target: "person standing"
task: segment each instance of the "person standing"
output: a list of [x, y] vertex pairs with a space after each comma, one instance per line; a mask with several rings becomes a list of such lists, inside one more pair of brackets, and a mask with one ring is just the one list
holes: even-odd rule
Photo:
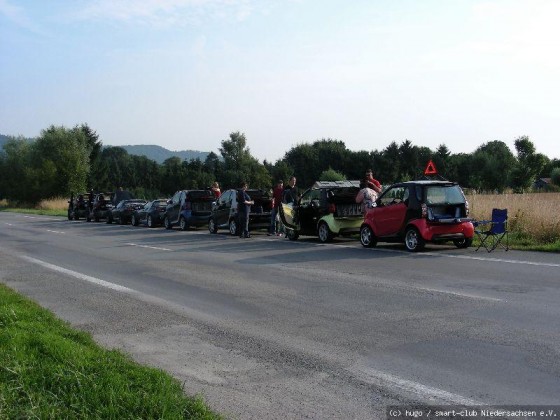
[[366, 179], [368, 183], [368, 187], [375, 191], [378, 194], [380, 194], [382, 190], [381, 184], [377, 179], [373, 178], [373, 173], [372, 169], [368, 169], [366, 172]]
[[218, 182], [214, 182], [212, 185], [211, 189], [216, 199], [218, 199], [221, 195], [221, 191]]
[[367, 179], [365, 179], [360, 182], [360, 190], [357, 195], [355, 199], [356, 203], [361, 204], [363, 214], [367, 213], [367, 209], [375, 207], [375, 203], [377, 199], [378, 195], [373, 189], [369, 187], [369, 183]]
[[246, 192], [248, 185], [245, 181], [241, 183], [241, 188], [238, 192], [238, 214], [240, 238], [250, 238], [249, 227], [249, 216], [251, 207], [254, 203]]
[[298, 191], [296, 185], [296, 178], [295, 176], [291, 176], [287, 187], [285, 187], [283, 194], [283, 201], [284, 203], [296, 205], [297, 201], [299, 198]]
[[273, 190], [272, 204], [271, 213], [271, 218], [268, 236], [273, 235], [280, 235], [280, 225], [278, 220], [278, 215], [279, 207], [282, 201], [284, 189], [282, 180], [279, 180]]

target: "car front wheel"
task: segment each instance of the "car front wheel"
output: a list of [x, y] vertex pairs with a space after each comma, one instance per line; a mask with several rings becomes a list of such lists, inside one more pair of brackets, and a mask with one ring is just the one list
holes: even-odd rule
[[422, 250], [425, 246], [425, 242], [424, 240], [416, 228], [410, 227], [406, 230], [405, 237], [405, 243], [406, 247], [409, 251], [414, 252]]
[[329, 242], [333, 240], [333, 235], [328, 226], [325, 222], [321, 222], [318, 228], [318, 234], [319, 240], [323, 243]]
[[377, 240], [372, 230], [368, 225], [364, 225], [360, 230], [360, 241], [363, 247], [375, 247], [377, 243]]
[[132, 215], [131, 222], [132, 225], [134, 226], [138, 226], [139, 224], [138, 217], [137, 219], [136, 215]]
[[208, 226], [209, 232], [213, 234], [217, 233], [217, 229], [218, 230], [214, 219], [212, 218], [210, 218], [208, 224]]
[[464, 239], [459, 239], [453, 240], [454, 245], [458, 248], [462, 249], [463, 248], [467, 248], [471, 246], [473, 241], [473, 239], [471, 238], [462, 238]]
[[168, 230], [172, 229], [172, 225], [168, 217], [166, 216], [164, 219], [164, 223], [165, 229], [169, 229]]
[[238, 228], [237, 223], [235, 219], [232, 219], [229, 223], [229, 230], [230, 234], [234, 236], [237, 235], [238, 231]]
[[147, 225], [149, 228], [153, 228], [155, 226], [153, 220], [152, 216], [149, 215], [147, 218]]
[[291, 229], [287, 229], [286, 232], [286, 237], [290, 240], [294, 241], [298, 239], [299, 238], [299, 234], [295, 231]]
[[180, 217], [179, 223], [180, 229], [184, 231], [187, 230], [188, 226], [188, 225], [185, 218], [184, 217]]

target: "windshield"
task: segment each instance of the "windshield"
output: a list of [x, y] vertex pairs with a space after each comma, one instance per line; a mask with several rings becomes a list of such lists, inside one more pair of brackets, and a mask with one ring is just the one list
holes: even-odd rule
[[444, 204], [448, 205], [455, 204], [464, 204], [465, 200], [463, 193], [458, 185], [442, 186], [430, 186], [426, 187], [426, 204]]

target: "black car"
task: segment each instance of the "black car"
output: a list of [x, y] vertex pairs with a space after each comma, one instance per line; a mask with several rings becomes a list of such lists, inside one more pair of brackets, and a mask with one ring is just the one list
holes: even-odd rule
[[163, 223], [166, 229], [172, 229], [172, 226], [179, 225], [181, 230], [185, 230], [189, 227], [198, 227], [207, 225], [212, 212], [212, 204], [215, 200], [215, 194], [209, 189], [203, 190], [185, 190], [177, 191], [174, 195], [168, 202], [163, 217]]
[[104, 193], [96, 193], [90, 207], [90, 211], [86, 217], [86, 221], [91, 222], [89, 221], [93, 220], [97, 222], [108, 217], [111, 211], [114, 206], [112, 202], [113, 193], [109, 192]]
[[295, 205], [283, 203], [279, 208], [280, 218], [287, 229], [286, 234], [289, 239], [294, 240], [303, 235], [317, 236], [321, 242], [328, 242], [338, 235], [342, 236], [359, 233], [363, 218], [361, 206], [355, 202], [355, 198], [360, 189], [358, 181], [318, 181], [309, 189], [305, 191]]
[[157, 199], [147, 203], [141, 208], [133, 212], [131, 219], [131, 224], [135, 226], [142, 224], [147, 226], [151, 228], [161, 225], [163, 220], [163, 216], [165, 212], [167, 204], [167, 199]]
[[[208, 222], [208, 228], [211, 233], [217, 233], [219, 228], [228, 229], [232, 235], [239, 235], [239, 225], [237, 208], [238, 198], [238, 190], [232, 189], [224, 192], [217, 201], [213, 204], [212, 214]], [[270, 225], [270, 221], [272, 205], [272, 198], [269, 192], [257, 189], [245, 190], [254, 203], [251, 207], [251, 211], [249, 215], [249, 230], [264, 228], [268, 229]]]
[[78, 220], [81, 218], [86, 218], [90, 210], [89, 194], [86, 192], [82, 193], [75, 194], [71, 194], [70, 198], [68, 201], [68, 220]]
[[127, 224], [132, 218], [133, 213], [138, 210], [144, 207], [147, 201], [142, 199], [131, 199], [129, 200], [121, 200], [110, 212], [107, 217], [107, 223], [110, 224], [114, 221], [117, 222], [117, 221], [121, 224]]

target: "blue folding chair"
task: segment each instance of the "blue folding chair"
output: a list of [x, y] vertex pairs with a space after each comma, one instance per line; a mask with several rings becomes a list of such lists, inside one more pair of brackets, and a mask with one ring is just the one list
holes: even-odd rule
[[[509, 236], [507, 228], [507, 224], [508, 218], [507, 209], [495, 209], [492, 210], [492, 220], [488, 220], [474, 221], [473, 223], [475, 227], [475, 233], [480, 241], [479, 245], [476, 249], [477, 252], [482, 246], [489, 252], [493, 251], [499, 246], [508, 251], [509, 249]], [[505, 237], [505, 246], [503, 241]]]

